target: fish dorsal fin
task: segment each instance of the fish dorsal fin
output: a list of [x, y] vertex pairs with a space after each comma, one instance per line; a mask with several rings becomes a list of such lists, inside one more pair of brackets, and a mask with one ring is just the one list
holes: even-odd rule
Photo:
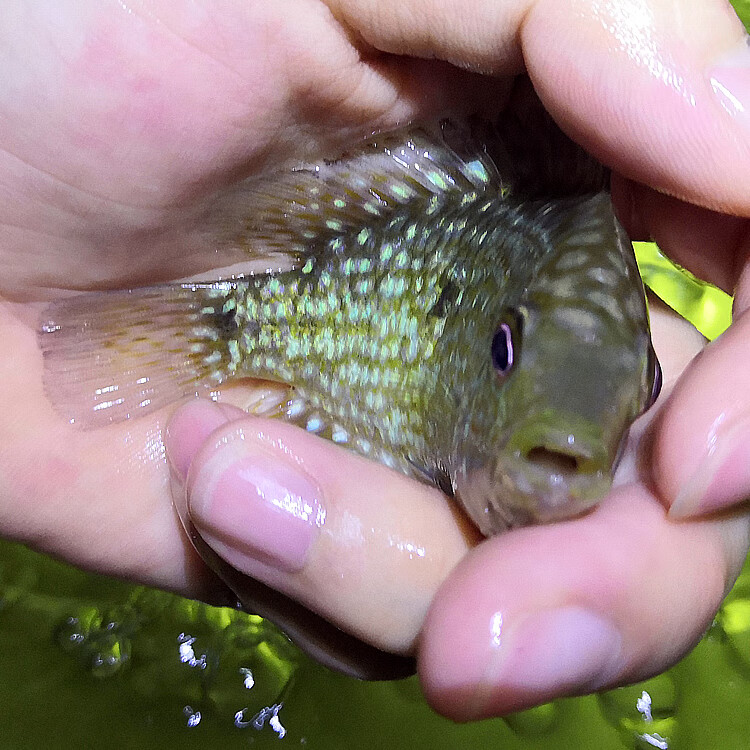
[[254, 255], [284, 255], [299, 257], [315, 253], [321, 244], [386, 218], [397, 209], [413, 202], [435, 209], [443, 200], [502, 188], [499, 176], [490, 158], [480, 148], [469, 158], [461, 158], [438, 136], [433, 136], [422, 130], [410, 130], [376, 137], [333, 161], [324, 161], [283, 172], [269, 178], [248, 180], [240, 185], [233, 195], [226, 213], [225, 241], [242, 246]]

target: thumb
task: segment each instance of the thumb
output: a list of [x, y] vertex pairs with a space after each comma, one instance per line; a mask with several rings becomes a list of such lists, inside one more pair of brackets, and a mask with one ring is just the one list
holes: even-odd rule
[[176, 508], [199, 554], [246, 608], [273, 621], [308, 654], [333, 668], [361, 678], [378, 679], [400, 677], [414, 669], [412, 655], [430, 600], [448, 572], [476, 540], [476, 532], [457, 518], [454, 507], [435, 488], [427, 487], [279, 420], [261, 420], [226, 404], [194, 399], [181, 407], [171, 418], [165, 438]]

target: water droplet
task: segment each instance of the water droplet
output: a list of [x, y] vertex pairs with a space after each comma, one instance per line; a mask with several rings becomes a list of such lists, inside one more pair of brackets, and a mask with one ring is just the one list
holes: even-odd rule
[[674, 736], [676, 728], [676, 692], [673, 678], [668, 674], [663, 674], [644, 682], [603, 693], [598, 697], [602, 711], [606, 720], [619, 731], [627, 747], [633, 747], [637, 750], [655, 749], [666, 750], [670, 747], [670, 738]]

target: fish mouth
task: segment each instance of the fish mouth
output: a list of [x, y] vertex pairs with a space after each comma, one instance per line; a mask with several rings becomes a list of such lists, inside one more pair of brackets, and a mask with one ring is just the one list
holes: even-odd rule
[[589, 458], [571, 454], [548, 448], [536, 447], [523, 456], [512, 456], [499, 461], [495, 471], [495, 482], [498, 489], [496, 502], [508, 508], [514, 519], [514, 525], [551, 522], [576, 516], [588, 510], [604, 496], [611, 486], [612, 478], [609, 466], [601, 467]]
[[581, 515], [598, 503], [611, 488], [613, 465], [598, 451], [583, 449], [579, 442], [575, 450], [567, 450], [558, 443], [538, 444], [525, 451], [512, 451], [501, 454], [494, 465], [476, 465], [466, 470], [456, 477], [456, 495], [468, 514], [484, 535], [490, 536], [513, 527], [557, 521]]

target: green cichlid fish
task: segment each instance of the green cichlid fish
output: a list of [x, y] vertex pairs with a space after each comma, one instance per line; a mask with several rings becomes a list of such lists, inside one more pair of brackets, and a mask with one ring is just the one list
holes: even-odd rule
[[526, 149], [542, 166], [515, 168], [511, 144], [524, 141], [521, 127], [495, 145], [457, 152], [443, 139], [418, 130], [376, 138], [345, 158], [295, 170], [242, 187], [243, 218], [237, 234], [254, 254], [285, 253], [295, 261], [289, 270], [209, 283], [186, 283], [84, 295], [51, 304], [40, 332], [47, 390], [58, 409], [77, 425], [95, 427], [144, 414], [187, 395], [209, 391], [235, 377], [252, 376], [288, 384], [294, 389], [280, 411], [298, 424], [409, 475], [434, 483], [456, 498], [485, 536], [510, 527], [578, 515], [606, 494], [631, 422], [652, 402], [658, 389], [658, 365], [651, 346], [644, 292], [630, 242], [615, 217], [602, 168], [554, 135], [541, 150]]

